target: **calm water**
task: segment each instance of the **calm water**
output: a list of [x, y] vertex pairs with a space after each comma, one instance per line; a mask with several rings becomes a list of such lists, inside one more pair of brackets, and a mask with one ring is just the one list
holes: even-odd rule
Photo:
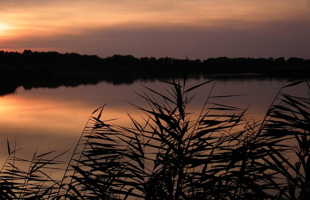
[[[142, 85], [146, 86], [166, 94], [165, 88], [169, 89], [169, 85], [156, 81], [154, 82], [136, 82], [130, 85], [122, 85], [116, 86], [106, 83], [101, 83], [95, 86], [81, 86], [73, 88], [62, 87], [55, 89], [42, 88], [30, 90], [25, 90], [19, 87], [15, 94], [0, 97], [0, 128], [1, 132], [0, 140], [1, 144], [0, 157], [0, 167], [2, 165], [7, 156], [7, 137], [13, 149], [15, 137], [17, 142], [17, 148], [23, 148], [17, 155], [21, 157], [31, 157], [37, 149], [41, 153], [48, 151], [57, 149], [61, 152], [71, 148], [67, 156], [69, 158], [91, 113], [101, 105], [106, 104], [103, 119], [119, 118], [115, 123], [123, 125], [130, 126], [127, 113], [139, 119], [143, 114], [131, 106], [128, 102], [141, 106], [146, 106], [143, 100], [132, 91], [140, 92], [145, 89]], [[247, 94], [238, 97], [230, 98], [224, 98], [217, 102], [244, 108], [249, 107], [247, 115], [257, 120], [262, 119], [272, 101], [285, 81], [273, 80], [252, 80], [242, 81], [238, 81], [216, 81], [215, 86], [212, 92], [211, 96], [216, 96], [238, 94]], [[202, 87], [194, 93], [197, 95], [189, 107], [194, 116], [199, 112], [211, 89], [212, 83]], [[206, 79], [193, 79], [187, 82], [188, 87], [204, 82]]]

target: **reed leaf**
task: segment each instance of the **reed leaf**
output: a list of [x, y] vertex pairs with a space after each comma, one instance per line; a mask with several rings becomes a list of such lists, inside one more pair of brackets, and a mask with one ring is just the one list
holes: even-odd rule
[[[192, 199], [310, 199], [310, 122], [310, 101], [309, 97], [291, 95], [285, 91], [304, 84], [306, 84], [308, 94], [310, 86], [307, 82], [296, 80], [287, 82], [279, 92], [273, 101], [263, 120], [259, 122], [247, 119], [246, 114], [247, 108], [243, 109], [216, 102], [224, 98], [236, 98], [241, 95], [232, 95], [212, 96], [213, 86], [201, 110], [197, 120], [191, 120], [187, 106], [194, 98], [193, 91], [211, 82], [210, 80], [187, 89], [185, 79], [182, 86], [178, 81], [164, 81], [170, 88], [165, 95], [144, 85], [145, 91], [136, 94], [146, 101], [149, 107], [131, 104], [146, 115], [140, 121], [127, 114], [133, 126], [127, 127], [111, 123], [116, 119], [103, 120], [105, 105], [101, 106], [92, 113], [83, 131], [65, 171], [63, 179], [59, 181], [54, 180], [45, 170], [59, 170], [62, 163], [57, 159], [65, 153], [53, 156], [57, 151], [52, 151], [40, 154], [35, 153], [31, 160], [16, 157], [16, 148], [12, 150], [7, 138], [8, 158], [4, 164], [0, 174], [0, 199], [142, 199], [167, 199], [171, 200]], [[30, 167], [25, 170], [19, 167], [16, 163], [27, 163]]]

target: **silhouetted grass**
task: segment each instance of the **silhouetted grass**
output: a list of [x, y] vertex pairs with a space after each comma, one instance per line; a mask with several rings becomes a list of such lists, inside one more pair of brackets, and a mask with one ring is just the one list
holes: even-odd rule
[[[92, 113], [70, 160], [62, 180], [56, 181], [44, 171], [56, 166], [56, 171], [61, 164], [56, 160], [58, 156], [47, 158], [55, 152], [50, 152], [39, 155], [35, 154], [31, 160], [24, 160], [16, 157], [16, 149], [12, 151], [8, 142], [8, 159], [0, 173], [0, 197], [4, 199], [23, 199], [27, 198], [38, 199], [167, 199], [171, 200], [184, 199], [310, 199], [310, 161], [309, 157], [310, 139], [310, 97], [301, 97], [284, 92], [301, 84], [306, 84], [309, 93], [310, 89], [309, 83], [302, 81], [288, 81], [277, 95], [263, 120], [259, 122], [248, 120], [245, 116], [246, 111], [229, 105], [224, 105], [217, 103], [217, 99], [232, 98], [234, 95], [222, 96], [213, 96], [212, 91], [206, 95], [206, 100], [197, 119], [186, 109], [194, 97], [193, 92], [197, 88], [213, 82], [209, 81], [190, 88], [186, 88], [186, 80], [182, 83], [173, 81], [165, 83], [171, 87], [167, 96], [146, 87], [144, 92], [136, 93], [148, 103], [148, 108], [132, 105], [145, 113], [142, 123], [128, 115], [132, 123], [132, 127], [125, 127], [112, 123], [114, 120], [102, 120], [104, 105]], [[16, 162], [29, 163], [29, 171], [22, 171]]]

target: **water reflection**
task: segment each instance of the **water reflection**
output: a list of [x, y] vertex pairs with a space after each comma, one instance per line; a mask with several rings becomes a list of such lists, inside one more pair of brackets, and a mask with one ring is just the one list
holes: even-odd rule
[[[76, 143], [91, 112], [100, 105], [108, 103], [103, 113], [103, 119], [119, 118], [115, 123], [125, 126], [130, 126], [127, 114], [128, 113], [136, 119], [140, 118], [141, 113], [131, 106], [127, 102], [143, 107], [147, 105], [142, 98], [138, 97], [132, 90], [139, 92], [145, 90], [144, 85], [157, 91], [164, 95], [170, 93], [164, 89], [170, 87], [160, 82], [143, 82], [145, 83], [137, 82], [131, 85], [121, 85], [117, 86], [104, 83], [94, 86], [82, 86], [74, 88], [61, 87], [57, 89], [36, 89], [28, 91], [19, 88], [16, 94], [3, 97], [0, 100], [0, 110], [1, 120], [0, 127], [2, 131], [1, 144], [2, 144], [1, 157], [2, 163], [6, 156], [6, 138], [8, 137], [11, 144], [17, 134], [17, 147], [25, 149], [18, 153], [20, 157], [31, 157], [37, 148], [39, 148], [40, 153], [56, 149], [63, 151], [69, 148], [73, 149], [64, 157], [64, 161], [68, 160]], [[246, 115], [247, 119], [254, 117], [255, 121], [263, 119], [270, 105], [283, 85], [283, 81], [262, 81], [254, 80], [240, 81], [234, 80], [226, 81], [216, 80], [213, 86], [213, 82], [198, 89], [195, 97], [188, 108], [194, 118], [197, 117], [207, 97], [210, 96], [210, 102], [244, 108], [248, 107], [248, 111]], [[307, 88], [299, 87], [295, 87], [290, 91], [286, 91], [292, 94], [300, 94]], [[205, 81], [201, 79], [192, 79], [187, 82], [188, 87], [196, 85]], [[216, 98], [217, 96], [238, 95], [240, 96], [225, 98]], [[270, 130], [273, 128], [277, 129], [276, 120], [274, 126], [270, 126]]]
[[[140, 72], [138, 73], [130, 71], [127, 71], [119, 73], [109, 73], [99, 74], [93, 73], [89, 74], [85, 73], [75, 74], [66, 74], [57, 76], [39, 75], [27, 76], [23, 76], [18, 78], [6, 77], [2, 77], [0, 81], [0, 96], [4, 96], [10, 94], [14, 94], [17, 90], [17, 88], [22, 87], [27, 90], [30, 90], [36, 88], [58, 88], [63, 86], [68, 87], [77, 87], [83, 85], [96, 85], [103, 82], [111, 84], [115, 86], [120, 85], [130, 85], [136, 82], [153, 82], [157, 80], [167, 80], [171, 78], [171, 74], [167, 73], [163, 73], [155, 71], [147, 72]], [[193, 73], [186, 75], [189, 77], [196, 80], [207, 79], [216, 79], [223, 82], [237, 81], [244, 82], [253, 81], [253, 80], [262, 82], [275, 80], [278, 81], [282, 81], [287, 78], [280, 76], [270, 76], [259, 74], [209, 74], [202, 74], [193, 72]], [[181, 72], [174, 72], [173, 77], [177, 79], [181, 79], [185, 75]]]
[[[134, 93], [133, 90], [139, 92], [144, 89], [142, 85], [146, 86], [166, 94], [167, 85], [158, 81], [152, 82], [144, 82], [140, 81], [129, 85], [115, 85], [102, 82], [97, 85], [84, 85], [77, 87], [60, 87], [56, 89], [40, 88], [28, 90], [19, 87], [14, 95], [8, 95], [0, 98], [0, 112], [1, 120], [0, 124], [1, 136], [0, 141], [2, 145], [0, 153], [1, 163], [7, 155], [6, 144], [7, 137], [12, 143], [17, 135], [17, 147], [26, 149], [19, 152], [20, 156], [29, 156], [38, 148], [43, 151], [58, 149], [62, 151], [74, 147], [91, 112], [103, 104], [107, 104], [104, 113], [104, 119], [118, 118], [117, 123], [124, 125], [130, 125], [128, 118], [127, 113], [139, 119], [141, 113], [137, 113], [135, 109], [128, 102], [141, 106], [147, 106], [145, 102]], [[254, 80], [238, 81], [240, 80], [227, 80], [223, 81], [220, 79], [216, 81], [212, 94], [214, 96], [242, 94], [246, 95], [228, 99], [230, 105], [244, 108], [249, 106], [248, 115], [252, 116], [257, 119], [261, 119], [264, 115], [273, 99], [283, 84], [283, 81], [277, 80], [270, 81]], [[209, 93], [213, 83], [198, 89], [195, 97], [189, 108], [194, 113], [199, 113], [200, 110]], [[206, 80], [196, 78], [190, 79], [187, 84], [190, 87]], [[217, 103], [227, 103], [227, 99], [222, 99]]]

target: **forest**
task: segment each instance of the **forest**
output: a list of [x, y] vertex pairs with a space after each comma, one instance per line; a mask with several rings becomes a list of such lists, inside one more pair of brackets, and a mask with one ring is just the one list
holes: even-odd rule
[[278, 58], [232, 58], [222, 57], [203, 60], [178, 59], [165, 57], [161, 58], [148, 57], [136, 58], [131, 55], [115, 55], [104, 58], [94, 55], [81, 55], [76, 53], [40, 52], [28, 50], [24, 50], [23, 53], [16, 52], [0, 51], [0, 96], [13, 93], [21, 86], [27, 89], [42, 87], [56, 88], [62, 86], [68, 86], [72, 87], [84, 84], [95, 84], [104, 81], [114, 84], [130, 84], [139, 79], [151, 80], [158, 79], [166, 79], [172, 77], [183, 77], [184, 75], [200, 77], [217, 76], [217, 78], [235, 78], [241, 75], [245, 75], [257, 78], [275, 78], [282, 79], [309, 78], [310, 74], [310, 59], [297, 58], [293, 57], [286, 59], [282, 57]]
[[44, 69], [44, 71], [49, 70], [53, 71], [64, 70], [91, 70], [93, 69], [106, 71], [113, 70], [149, 70], [160, 69], [164, 70], [175, 69], [180, 69], [185, 66], [190, 71], [206, 71], [226, 73], [228, 69], [230, 73], [246, 73], [250, 72], [261, 73], [267, 73], [276, 70], [296, 70], [296, 68], [310, 68], [310, 59], [306, 59], [293, 57], [286, 59], [282, 57], [274, 59], [275, 58], [229, 58], [225, 57], [211, 58], [202, 61], [198, 59], [197, 60], [168, 58], [170, 57], [161, 58], [147, 57], [136, 58], [130, 55], [115, 55], [104, 58], [102, 58], [96, 55], [82, 55], [75, 53], [67, 53], [63, 54], [56, 52], [40, 52], [28, 50], [24, 50], [24, 53], [14, 52], [0, 51], [0, 65], [2, 71], [8, 71], [23, 72], [35, 70], [39, 72]]

